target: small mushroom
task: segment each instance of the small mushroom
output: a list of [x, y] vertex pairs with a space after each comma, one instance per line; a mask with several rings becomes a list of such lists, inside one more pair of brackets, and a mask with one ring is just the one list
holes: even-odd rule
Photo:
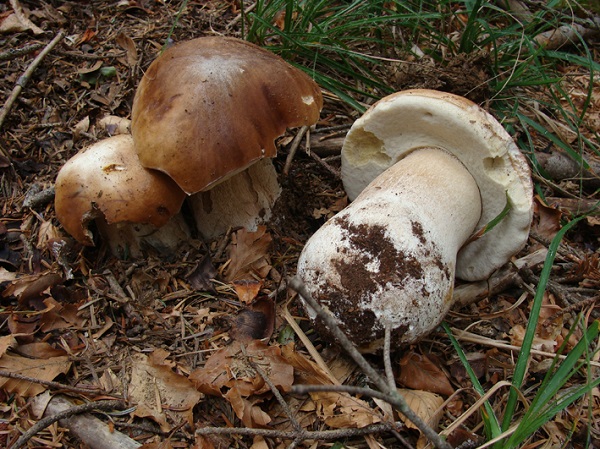
[[139, 157], [143, 166], [167, 173], [188, 195], [204, 192], [193, 197], [191, 203], [200, 233], [207, 239], [222, 233], [232, 226], [242, 226], [252, 230], [269, 218], [271, 207], [279, 195], [280, 189], [275, 169], [269, 159], [276, 155], [275, 141], [287, 128], [312, 124], [317, 121], [322, 105], [320, 89], [310, 77], [271, 52], [239, 39], [220, 37], [203, 37], [176, 45], [168, 49], [151, 64], [141, 81], [135, 96], [132, 113], [132, 132]]
[[139, 256], [142, 244], [152, 246], [162, 251], [172, 250], [184, 239], [188, 237], [187, 228], [178, 213], [186, 194], [169, 177], [158, 171], [148, 170], [141, 166], [135, 152], [131, 135], [123, 134], [101, 140], [76, 154], [60, 169], [55, 185], [55, 208], [57, 217], [66, 231], [82, 244], [90, 246], [94, 245], [94, 236], [89, 228], [90, 222], [95, 221], [97, 228], [111, 248], [113, 254], [123, 256], [128, 255]]
[[[417, 341], [437, 327], [453, 303], [452, 295], [455, 276], [468, 281], [485, 279], [525, 245], [532, 217], [532, 186], [528, 164], [510, 136], [492, 116], [467, 99], [451, 94], [428, 90], [409, 90], [390, 95], [377, 103], [355, 122], [348, 134], [342, 150], [342, 180], [352, 204], [329, 221], [310, 238], [299, 258], [298, 273], [313, 297], [335, 316], [341, 327], [362, 352], [374, 352], [381, 349], [386, 325], [391, 328], [394, 341], [398, 344], [409, 344]], [[493, 228], [475, 240], [470, 237], [508, 209], [507, 213]], [[327, 335], [327, 329], [317, 319], [315, 325]], [[315, 311], [308, 309], [309, 316], [315, 320]]]

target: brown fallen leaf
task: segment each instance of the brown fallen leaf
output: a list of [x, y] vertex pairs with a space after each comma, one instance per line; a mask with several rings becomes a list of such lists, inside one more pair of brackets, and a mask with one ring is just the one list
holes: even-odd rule
[[42, 313], [40, 321], [40, 330], [45, 333], [55, 330], [70, 328], [75, 328], [80, 329], [83, 325], [84, 321], [83, 317], [79, 316], [78, 304], [66, 304], [62, 305], [53, 298], [49, 297], [43, 301], [47, 308]]
[[210, 356], [204, 367], [194, 370], [189, 377], [199, 391], [206, 394], [224, 396], [228, 389], [235, 387], [243, 397], [264, 393], [270, 389], [262, 377], [248, 364], [248, 358], [258, 365], [269, 378], [274, 385], [283, 391], [290, 391], [294, 379], [293, 368], [281, 355], [281, 349], [277, 346], [269, 346], [259, 340], [254, 340], [246, 344], [236, 341], [230, 345], [219, 350]]
[[400, 361], [400, 372], [398, 378], [400, 383], [408, 388], [415, 390], [423, 390], [448, 396], [454, 393], [455, 390], [450, 383], [446, 375], [427, 355], [410, 351], [404, 355]]
[[234, 339], [243, 342], [248, 342], [252, 340], [266, 340], [270, 338], [274, 330], [275, 324], [275, 305], [272, 299], [265, 297], [257, 300], [239, 312], [237, 316], [233, 319], [230, 334]]
[[247, 428], [265, 428], [271, 421], [270, 416], [260, 408], [257, 404], [264, 399], [254, 396], [250, 397], [252, 398], [243, 397], [239, 389], [234, 385], [228, 392], [223, 395], [224, 398], [228, 400], [237, 416]]
[[[34, 359], [13, 354], [5, 353], [0, 358], [0, 369], [42, 381], [51, 381], [61, 374], [65, 374], [69, 371], [71, 364], [68, 356], [51, 357], [44, 359]], [[38, 383], [16, 379], [0, 377], [0, 388], [10, 393], [14, 393], [24, 397], [32, 397], [41, 393], [46, 390], [45, 386]]]
[[193, 407], [201, 400], [202, 396], [187, 378], [173, 371], [173, 363], [168, 361], [166, 351], [162, 350], [157, 350], [149, 356], [142, 354], [133, 354], [132, 359], [132, 365], [131, 380], [129, 386], [129, 397], [132, 402], [136, 403], [137, 407], [133, 414], [134, 416], [151, 418], [157, 422], [163, 431], [167, 432], [171, 430], [170, 420], [174, 427], [181, 424], [185, 421], [191, 425], [193, 424]]
[[[431, 427], [437, 429], [443, 411], [440, 408], [444, 402], [443, 398], [437, 394], [426, 391], [405, 389], [398, 389], [398, 392], [401, 394], [408, 405], [415, 413], [419, 417]], [[405, 423], [408, 428], [419, 429], [401, 414], [399, 414], [401, 420]]]
[[116, 43], [122, 48], [126, 51], [127, 58], [127, 63], [130, 67], [134, 67], [138, 61], [138, 55], [136, 46], [134, 40], [129, 36], [123, 32], [120, 32], [116, 38]]
[[551, 240], [561, 228], [561, 219], [563, 215], [561, 210], [546, 204], [542, 199], [537, 196], [536, 195], [534, 203], [534, 220], [532, 224], [532, 229], [539, 235]]
[[195, 268], [186, 277], [194, 289], [201, 291], [206, 291], [216, 293], [212, 280], [217, 277], [218, 273], [209, 256], [207, 255], [202, 258]]
[[250, 232], [243, 228], [232, 234], [229, 249], [229, 254], [230, 262], [225, 273], [225, 279], [228, 281], [243, 279], [253, 279], [256, 275], [260, 279], [265, 279], [271, 269], [268, 254], [272, 239], [265, 226], [259, 226], [256, 232]]
[[[333, 428], [359, 428], [382, 421], [382, 415], [370, 406], [367, 402], [346, 393], [332, 392], [314, 392], [309, 394], [315, 411], [318, 417], [329, 426]], [[333, 385], [332, 381], [322, 368], [294, 349], [295, 344], [291, 343], [282, 348], [282, 353], [285, 358], [294, 368], [296, 375], [295, 384]], [[348, 370], [344, 367], [339, 367], [343, 372]]]
[[8, 349], [17, 346], [17, 342], [13, 335], [7, 335], [5, 336], [1, 336], [0, 339], [0, 357], [5, 354]]
[[232, 282], [232, 286], [233, 285], [239, 300], [244, 304], [251, 304], [255, 299], [259, 293], [262, 287], [263, 283], [261, 280], [248, 279], [243, 279], [241, 280], [237, 280]]

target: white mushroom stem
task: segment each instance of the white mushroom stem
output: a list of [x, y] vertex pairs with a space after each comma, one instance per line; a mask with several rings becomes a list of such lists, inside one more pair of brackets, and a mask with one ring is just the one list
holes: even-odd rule
[[378, 176], [356, 199], [353, 203], [327, 223], [309, 240], [299, 259], [298, 273], [305, 283], [310, 293], [338, 319], [340, 326], [362, 352], [373, 352], [382, 346], [385, 322], [390, 322], [396, 342], [409, 343], [416, 341], [439, 324], [451, 305], [457, 253], [475, 229], [480, 218], [482, 208], [480, 192], [474, 178], [460, 161], [442, 149], [430, 147], [417, 149]]
[[200, 192], [190, 196], [189, 201], [191, 205], [197, 228], [203, 238], [210, 239], [223, 234], [231, 227], [243, 227], [252, 232], [256, 230], [259, 224], [267, 222], [272, 214], [272, 208], [281, 191], [276, 170], [270, 158], [265, 158], [252, 165], [245, 170], [230, 177], [205, 192]]

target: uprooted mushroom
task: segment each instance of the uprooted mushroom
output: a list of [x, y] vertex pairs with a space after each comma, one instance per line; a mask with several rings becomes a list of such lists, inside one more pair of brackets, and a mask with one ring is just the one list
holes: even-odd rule
[[[250, 230], [269, 219], [272, 207], [281, 192], [276, 171], [270, 159], [276, 155], [275, 139], [291, 127], [310, 125], [317, 121], [322, 105], [320, 89], [310, 77], [272, 53], [242, 40], [222, 37], [202, 37], [170, 47], [152, 63], [143, 77], [134, 97], [130, 141], [119, 140], [119, 147], [127, 146], [128, 155], [134, 147], [139, 168], [154, 179], [168, 179], [177, 199], [184, 192], [189, 196], [199, 232], [203, 238], [212, 238], [232, 227], [245, 227]], [[77, 182], [77, 172], [67, 167], [75, 165], [69, 161], [59, 175], [56, 191], [57, 215], [67, 231], [83, 244], [92, 245], [93, 239], [88, 228], [89, 221], [104, 215], [100, 223], [112, 226], [119, 223], [122, 237], [127, 224], [144, 223], [160, 226], [165, 223], [152, 216], [127, 214], [125, 206], [113, 211], [103, 204], [98, 191], [85, 182]], [[138, 189], [126, 193], [123, 188], [118, 195], [131, 197], [118, 199], [141, 205], [154, 193]], [[111, 164], [98, 155], [105, 145], [97, 143], [93, 150], [94, 156], [76, 155], [80, 162], [84, 156], [102, 163], [94, 169], [104, 173]], [[167, 234], [165, 243], [159, 236], [160, 245], [172, 249], [175, 242]], [[142, 234], [157, 236], [155, 228], [144, 228]], [[63, 189], [62, 185], [77, 186], [77, 193]], [[122, 238], [117, 247], [127, 246], [127, 238]], [[121, 176], [119, 182], [132, 183]], [[77, 201], [78, 207], [73, 207], [69, 201]], [[113, 139], [108, 146], [116, 147]]]
[[[363, 353], [381, 350], [386, 325], [390, 328], [395, 342], [401, 344], [415, 343], [437, 326], [451, 307], [455, 276], [468, 281], [485, 279], [525, 245], [532, 217], [532, 186], [528, 164], [510, 136], [492, 116], [472, 102], [456, 95], [429, 90], [411, 90], [394, 94], [381, 100], [354, 123], [345, 140], [342, 152], [342, 179], [351, 204], [328, 222], [311, 237], [301, 254], [298, 264], [298, 274], [310, 294], [334, 316], [342, 329]], [[317, 319], [315, 325], [327, 335], [327, 328]], [[308, 315], [315, 320], [315, 312], [307, 307]]]

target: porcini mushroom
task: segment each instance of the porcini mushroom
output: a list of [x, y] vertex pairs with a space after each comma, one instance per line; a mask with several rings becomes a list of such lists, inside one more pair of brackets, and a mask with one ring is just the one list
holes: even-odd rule
[[193, 198], [192, 203], [198, 228], [203, 237], [209, 238], [225, 231], [231, 226], [241, 226], [254, 230], [259, 223], [269, 218], [270, 209], [280, 192], [276, 171], [268, 159], [276, 155], [275, 141], [287, 128], [312, 124], [317, 121], [322, 105], [320, 89], [310, 77], [271, 52], [239, 39], [220, 37], [203, 37], [176, 45], [168, 49], [149, 66], [137, 89], [132, 112], [132, 132], [139, 157], [143, 166], [165, 172], [189, 195], [203, 192]]
[[90, 246], [94, 244], [94, 237], [89, 227], [92, 221], [96, 222], [97, 228], [115, 255], [126, 255], [139, 256], [142, 245], [152, 246], [162, 251], [172, 250], [188, 236], [185, 224], [177, 214], [185, 198], [185, 193], [165, 174], [142, 167], [135, 152], [131, 135], [123, 134], [104, 139], [83, 150], [67, 161], [58, 174], [55, 185], [55, 209], [57, 217], [66, 231], [82, 244]]
[[[342, 179], [351, 204], [328, 222], [311, 237], [302, 252], [298, 264], [298, 274], [310, 294], [336, 318], [342, 329], [363, 352], [374, 352], [381, 348], [386, 325], [390, 327], [396, 344], [409, 344], [419, 340], [439, 324], [452, 305], [452, 295], [455, 276], [468, 281], [485, 279], [526, 244], [532, 216], [532, 184], [527, 163], [510, 136], [492, 116], [469, 100], [455, 95], [429, 90], [410, 90], [391, 95], [379, 101], [354, 123], [345, 140], [342, 152]], [[508, 209], [507, 214], [490, 231], [471, 241], [470, 237]], [[315, 325], [326, 333], [326, 328], [317, 320]], [[309, 316], [314, 319], [314, 311], [308, 309]]]

